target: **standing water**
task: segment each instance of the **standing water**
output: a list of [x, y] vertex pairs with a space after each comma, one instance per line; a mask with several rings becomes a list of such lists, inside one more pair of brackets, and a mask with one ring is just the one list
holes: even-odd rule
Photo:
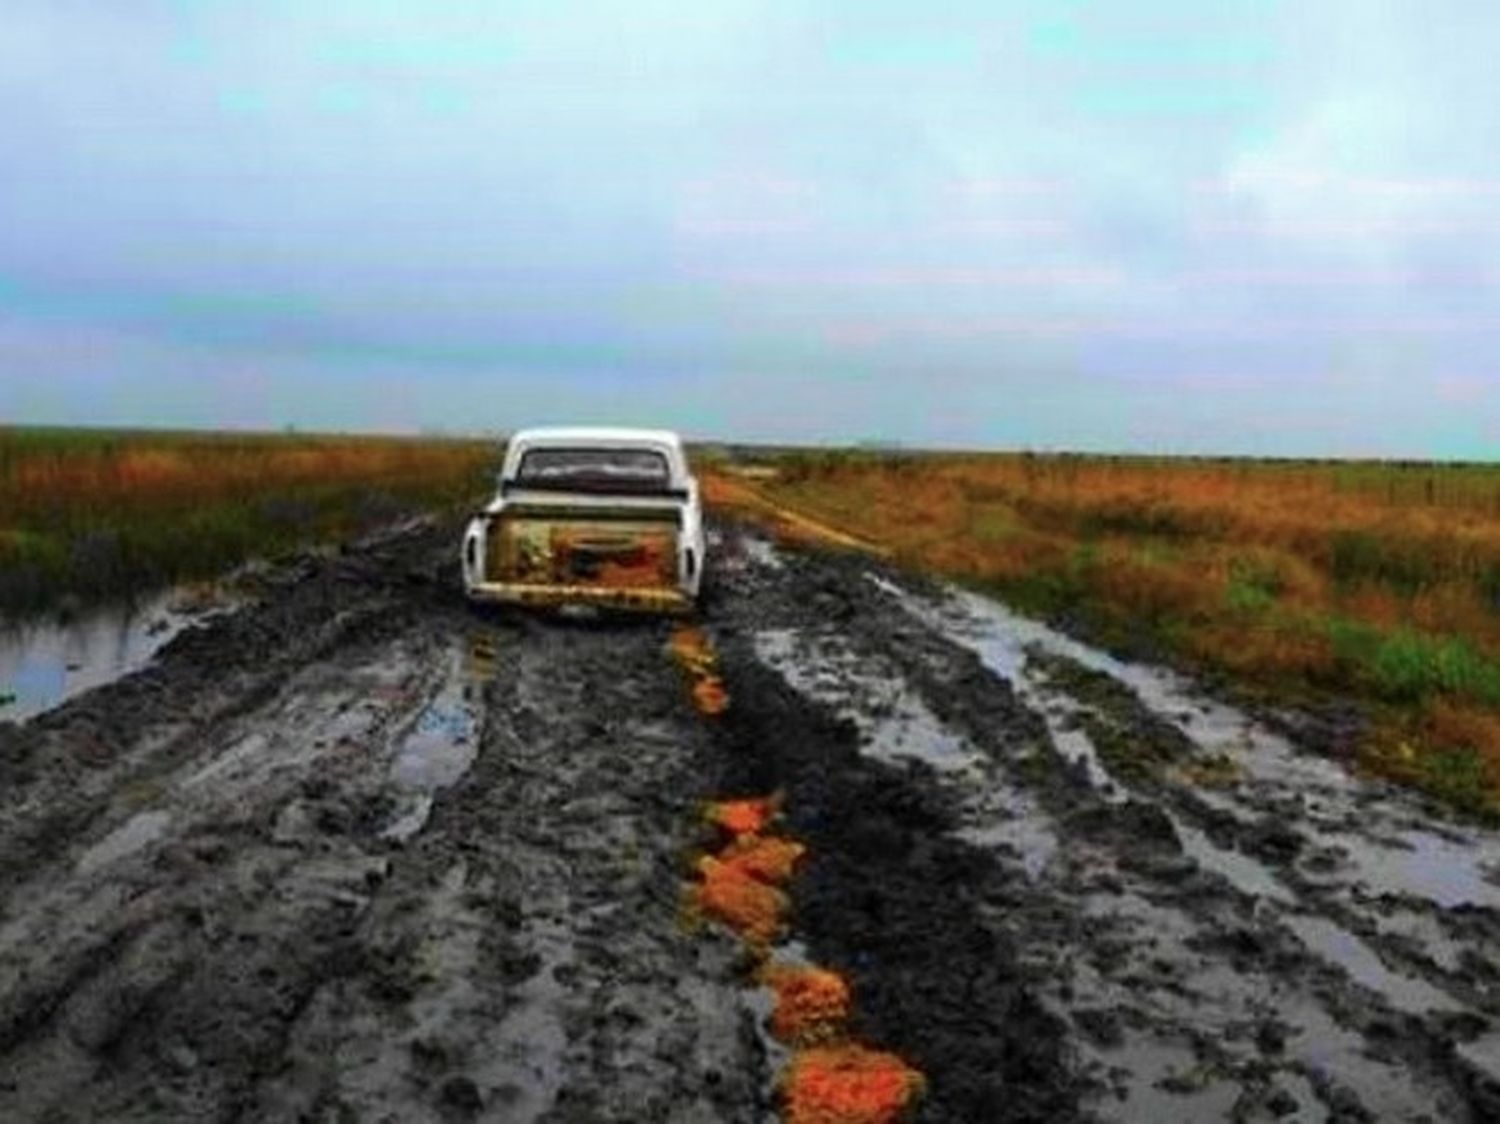
[[0, 708], [0, 720], [23, 721], [53, 708], [83, 692], [108, 683], [145, 666], [164, 645], [205, 614], [184, 610], [184, 590], [168, 590], [129, 604], [104, 606], [69, 620], [48, 619], [0, 626], [0, 700], [11, 700]]

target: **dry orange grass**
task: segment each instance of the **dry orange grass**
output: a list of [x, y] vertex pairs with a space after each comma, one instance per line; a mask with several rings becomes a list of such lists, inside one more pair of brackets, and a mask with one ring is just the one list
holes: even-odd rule
[[293, 439], [176, 441], [161, 449], [129, 442], [122, 445], [40, 450], [0, 460], [0, 524], [22, 523], [39, 512], [118, 510], [192, 504], [343, 482], [406, 485], [472, 473], [477, 460], [487, 463], [496, 459], [494, 446], [476, 448], [473, 444], [349, 438], [315, 440], [300, 448]]
[[96, 598], [119, 596], [153, 584], [210, 576], [250, 556], [271, 554], [307, 542], [348, 536], [414, 510], [444, 508], [478, 500], [499, 457], [498, 443], [380, 438], [27, 430], [0, 429], [0, 612], [41, 609], [67, 593]]
[[[873, 457], [854, 454], [803, 454], [781, 458], [776, 480], [732, 481], [731, 497], [742, 511], [780, 504], [886, 546], [908, 564], [995, 588], [1026, 610], [1081, 622], [1106, 641], [1225, 672], [1261, 690], [1361, 698], [1372, 704], [1374, 719], [1366, 759], [1389, 772], [1393, 758], [1379, 748], [1399, 724], [1415, 759], [1405, 771], [1454, 797], [1455, 752], [1475, 763], [1483, 798], [1456, 802], [1500, 806], [1500, 467], [1181, 460], [1030, 455]], [[1423, 777], [1423, 762], [1447, 761], [1441, 778]]]

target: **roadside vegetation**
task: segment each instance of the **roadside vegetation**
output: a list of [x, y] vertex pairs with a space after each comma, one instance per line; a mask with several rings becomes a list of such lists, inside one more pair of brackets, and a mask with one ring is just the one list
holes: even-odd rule
[[474, 501], [484, 492], [500, 455], [496, 442], [384, 438], [0, 428], [0, 615], [15, 616], [124, 596], [177, 581], [212, 577], [247, 559], [273, 556], [302, 545], [352, 537], [419, 510], [446, 509]]
[[1120, 650], [1175, 662], [1277, 703], [1356, 704], [1365, 717], [1355, 751], [1365, 767], [1412, 784], [1470, 813], [1500, 814], [1500, 465], [1271, 461], [1029, 455], [898, 455], [802, 452], [777, 457], [775, 478], [719, 478], [739, 502], [754, 494], [889, 548], [898, 560], [994, 591], [1016, 606]]

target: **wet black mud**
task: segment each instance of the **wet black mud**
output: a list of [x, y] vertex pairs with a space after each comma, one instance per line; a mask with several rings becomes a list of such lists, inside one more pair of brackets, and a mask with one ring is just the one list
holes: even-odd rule
[[0, 725], [0, 1120], [773, 1122], [775, 1072], [743, 948], [725, 932], [683, 924], [683, 896], [707, 798], [783, 792], [785, 829], [809, 848], [792, 887], [792, 932], [811, 958], [849, 978], [858, 1040], [897, 1053], [927, 1076], [918, 1121], [1483, 1120], [1500, 1118], [1493, 1077], [1500, 1071], [1500, 839], [1361, 780], [1179, 682], [1069, 643], [980, 600], [845, 556], [780, 555], [726, 527], [706, 619], [731, 703], [717, 718], [695, 712], [662, 621], [576, 623], [475, 613], [457, 597], [452, 527], [427, 524], [261, 574], [247, 605], [176, 636], [150, 665], [20, 725]]
[[716, 723], [715, 740], [725, 753], [719, 788], [727, 793], [781, 792], [791, 833], [810, 849], [793, 891], [796, 933], [818, 963], [839, 972], [854, 985], [856, 1037], [896, 1052], [925, 1074], [930, 1085], [916, 1118], [939, 1123], [995, 1119], [1030, 1121], [1072, 1119], [1078, 1098], [1068, 1068], [1063, 1021], [1043, 1010], [1022, 980], [1015, 947], [984, 915], [1006, 901], [1008, 873], [987, 854], [955, 837], [959, 817], [946, 796], [918, 769], [882, 763], [860, 755], [858, 729], [798, 695], [757, 659], [746, 631], [725, 624], [719, 646], [733, 705]]

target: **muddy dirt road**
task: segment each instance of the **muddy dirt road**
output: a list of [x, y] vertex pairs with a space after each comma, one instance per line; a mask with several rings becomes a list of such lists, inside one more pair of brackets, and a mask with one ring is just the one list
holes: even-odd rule
[[1120, 662], [967, 595], [847, 557], [785, 554], [724, 528], [717, 588], [703, 618], [731, 704], [717, 717], [696, 711], [663, 622], [588, 625], [474, 614], [456, 598], [451, 527], [422, 526], [266, 573], [244, 607], [177, 635], [148, 667], [20, 725], [0, 726], [0, 1120], [774, 1122], [783, 1050], [765, 1031], [767, 1006], [742, 944], [719, 925], [684, 923], [684, 888], [712, 834], [700, 810], [712, 798], [783, 793], [781, 831], [805, 844], [784, 951], [842, 973], [853, 989], [852, 1031], [926, 1075], [916, 1121], [1500, 1120], [1500, 835], [1448, 822], [1410, 796], [1362, 780], [1163, 672]]

